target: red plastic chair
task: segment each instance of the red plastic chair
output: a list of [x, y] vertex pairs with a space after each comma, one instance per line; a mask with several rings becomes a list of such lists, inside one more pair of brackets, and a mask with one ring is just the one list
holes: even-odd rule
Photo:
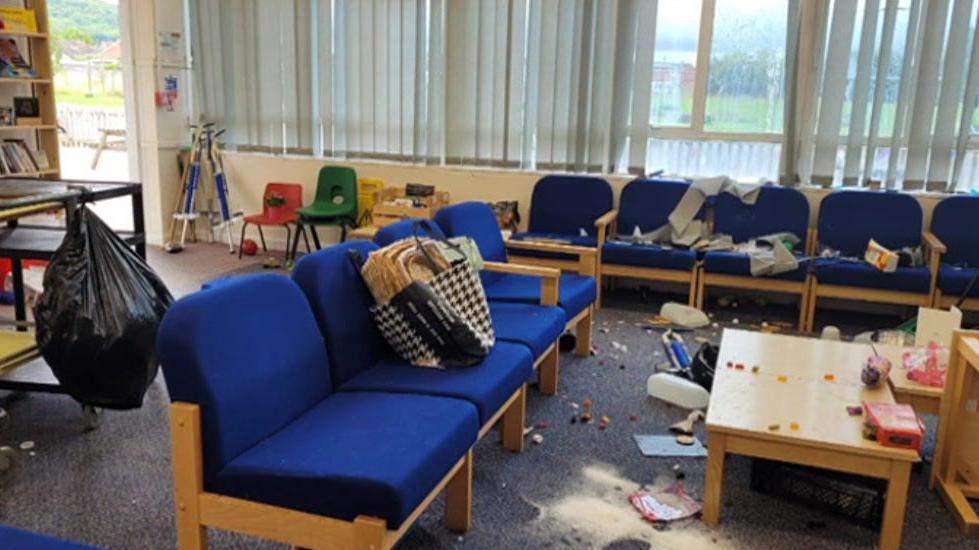
[[[257, 226], [264, 252], [268, 252], [262, 228], [264, 226], [281, 226], [287, 229], [287, 250], [292, 237], [291, 227], [301, 216], [295, 211], [303, 206], [302, 201], [303, 188], [301, 184], [289, 183], [268, 183], [263, 194], [263, 213], [246, 216], [243, 223], [239, 245], [239, 260], [242, 256], [242, 246], [245, 236], [247, 225], [252, 224]], [[285, 197], [285, 204], [277, 208], [268, 207], [267, 200], [273, 193]], [[302, 232], [308, 253], [311, 250], [307, 234], [303, 227], [297, 225], [297, 230]]]

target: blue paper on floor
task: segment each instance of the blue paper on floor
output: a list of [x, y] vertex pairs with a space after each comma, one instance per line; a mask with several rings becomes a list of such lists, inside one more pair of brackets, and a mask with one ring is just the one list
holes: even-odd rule
[[707, 453], [706, 449], [697, 438], [694, 438], [694, 443], [691, 445], [682, 445], [676, 442], [675, 436], [643, 435], [635, 434], [633, 437], [639, 447], [642, 454], [648, 457], [706, 457]]

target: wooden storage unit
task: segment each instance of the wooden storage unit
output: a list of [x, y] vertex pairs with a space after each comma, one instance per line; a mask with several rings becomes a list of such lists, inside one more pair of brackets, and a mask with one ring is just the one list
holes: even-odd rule
[[0, 175], [0, 179], [5, 178], [43, 177], [57, 179], [60, 175], [59, 142], [56, 105], [53, 86], [54, 72], [49, 27], [47, 0], [25, 0], [19, 5], [15, 2], [3, 2], [3, 7], [21, 7], [34, 10], [37, 27], [36, 32], [24, 31], [0, 30], [0, 38], [14, 38], [22, 54], [37, 74], [32, 78], [0, 77], [0, 95], [4, 106], [11, 105], [13, 96], [32, 96], [38, 98], [41, 119], [32, 124], [0, 126], [0, 139], [24, 139], [27, 144], [45, 153], [48, 160], [48, 168], [35, 172]]
[[380, 201], [374, 207], [372, 216], [374, 226], [383, 227], [405, 219], [413, 218], [432, 219], [441, 208], [449, 204], [449, 193], [444, 191], [437, 191], [429, 197], [411, 197], [414, 201], [421, 202], [422, 206], [404, 206], [390, 203], [389, 201], [407, 198], [405, 188], [386, 188], [382, 190]]
[[972, 536], [979, 534], [979, 518], [970, 499], [979, 499], [979, 413], [977, 409], [979, 402], [979, 331], [958, 330], [954, 334], [944, 392], [941, 400], [939, 429], [930, 485], [938, 490], [963, 533]]

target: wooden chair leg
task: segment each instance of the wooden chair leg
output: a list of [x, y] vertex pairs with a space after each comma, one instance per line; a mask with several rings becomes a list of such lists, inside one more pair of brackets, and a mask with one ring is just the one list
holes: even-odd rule
[[201, 427], [199, 410], [196, 405], [181, 404], [171, 405], [171, 427], [173, 456], [178, 544], [179, 550], [206, 550], [207, 546], [206, 528], [200, 523], [199, 496], [203, 491], [203, 468]]
[[580, 357], [586, 357], [590, 355], [592, 337], [592, 324], [593, 310], [589, 308], [588, 313], [576, 324], [576, 355]]
[[800, 297], [800, 310], [798, 324], [799, 331], [805, 331], [805, 326], [807, 321], [810, 297], [811, 280], [807, 278], [804, 283]]
[[526, 424], [526, 384], [521, 387], [518, 393], [517, 398], [512, 402], [502, 418], [502, 432], [503, 446], [508, 450], [515, 452], [522, 452], [524, 443], [524, 431]]
[[545, 357], [539, 367], [539, 388], [541, 392], [546, 395], [554, 395], [557, 393], [559, 384], [559, 375], [560, 351], [558, 343], [555, 343]]
[[815, 317], [818, 301], [818, 283], [814, 278], [811, 282], [809, 290], [810, 295], [805, 329], [804, 332], [812, 333], [815, 329]]
[[597, 286], [597, 296], [595, 304], [595, 309], [600, 309], [602, 304], [603, 296], [603, 278], [600, 271], [595, 275]]
[[445, 519], [448, 529], [459, 532], [464, 532], [470, 529], [472, 524], [473, 468], [473, 453], [471, 449], [465, 457], [462, 465], [446, 486]]

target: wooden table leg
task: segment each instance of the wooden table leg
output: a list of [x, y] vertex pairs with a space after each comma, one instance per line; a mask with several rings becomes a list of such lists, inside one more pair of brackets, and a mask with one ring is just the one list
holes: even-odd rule
[[709, 435], [708, 459], [704, 493], [703, 519], [707, 525], [716, 525], [719, 521], [723, 488], [723, 479], [726, 454], [726, 435], [712, 431]]
[[906, 507], [909, 489], [911, 467], [911, 463], [906, 461], [892, 461], [881, 532], [881, 536], [879, 548], [883, 550], [900, 549], [906, 514]]

